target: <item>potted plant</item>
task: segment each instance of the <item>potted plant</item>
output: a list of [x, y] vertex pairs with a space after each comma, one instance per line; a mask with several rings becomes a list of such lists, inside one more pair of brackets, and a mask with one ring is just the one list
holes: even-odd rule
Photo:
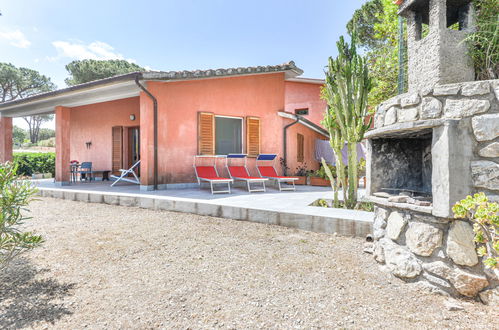
[[[315, 171], [311, 173], [310, 178], [310, 185], [315, 186], [330, 186], [331, 184], [330, 180], [329, 180], [325, 170], [323, 166], [321, 165], [320, 169]], [[336, 169], [333, 165], [328, 165], [328, 166], [333, 174], [333, 177], [336, 178]]]
[[306, 163], [302, 163], [304, 164], [298, 166], [295, 171], [294, 177], [296, 177], [299, 179], [295, 181], [296, 186], [297, 185], [306, 185], [307, 183], [307, 177], [310, 172], [307, 168], [306, 165]]

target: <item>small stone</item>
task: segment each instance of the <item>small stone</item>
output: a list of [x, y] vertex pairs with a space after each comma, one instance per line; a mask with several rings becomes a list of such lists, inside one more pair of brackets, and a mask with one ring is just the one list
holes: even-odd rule
[[440, 260], [435, 262], [423, 264], [424, 270], [428, 272], [436, 275], [449, 281], [460, 294], [470, 297], [475, 297], [481, 290], [489, 285], [489, 283], [485, 276], [473, 274], [458, 268], [453, 269]]
[[421, 95], [423, 96], [427, 96], [433, 93], [433, 88], [431, 87], [426, 87], [421, 90]]
[[414, 214], [412, 215], [414, 219], [414, 220], [431, 223], [441, 224], [445, 224], [449, 223], [450, 220], [446, 218], [441, 218], [429, 215], [418, 214]]
[[475, 188], [476, 187], [484, 188], [494, 190], [499, 190], [499, 164], [491, 161], [475, 161], [471, 163], [472, 177]]
[[473, 228], [470, 224], [464, 221], [456, 220], [451, 225], [448, 236], [446, 254], [457, 264], [465, 266], [473, 266], [478, 263], [478, 259], [475, 248]]
[[436, 262], [427, 263], [423, 264], [423, 266], [424, 270], [430, 273], [431, 273], [448, 280], [450, 279], [453, 272], [453, 269], [446, 264], [442, 261], [434, 261]]
[[482, 82], [467, 83], [463, 85], [461, 93], [464, 96], [471, 96], [488, 94], [490, 91], [490, 87], [488, 82], [486, 81], [480, 81]]
[[419, 104], [420, 100], [420, 96], [416, 93], [409, 93], [411, 94], [406, 94], [401, 100], [401, 105], [402, 107], [406, 107], [413, 106]]
[[420, 206], [431, 206], [432, 204], [432, 202], [426, 201], [417, 201], [413, 204]]
[[377, 192], [373, 193], [373, 196], [377, 197], [388, 198], [392, 196], [391, 194], [384, 192]]
[[392, 107], [385, 113], [384, 120], [384, 124], [385, 126], [393, 124], [397, 121], [397, 109], [393, 107]]
[[432, 119], [440, 117], [442, 112], [442, 104], [438, 99], [431, 97], [425, 97], [422, 102], [421, 109], [421, 116], [420, 114], [421, 119]]
[[410, 197], [406, 196], [393, 196], [389, 198], [388, 199], [389, 202], [398, 203], [407, 203], [407, 202]]
[[432, 283], [448, 289], [452, 287], [451, 286], [447, 281], [436, 276], [434, 276], [425, 272], [424, 271], [423, 276], [423, 277], [428, 281]]
[[457, 301], [453, 299], [451, 300], [449, 299], [444, 302], [444, 304], [447, 310], [452, 311], [460, 311], [464, 310], [464, 307]]
[[385, 236], [385, 234], [386, 220], [388, 215], [388, 211], [385, 209], [380, 207], [376, 207], [375, 210], [375, 214], [373, 224], [373, 235], [375, 240], [378, 240]]
[[383, 247], [381, 243], [379, 242], [375, 242], [374, 245], [373, 255], [375, 260], [379, 263], [385, 263], [385, 260]]
[[403, 278], [413, 278], [417, 276], [422, 272], [422, 268], [419, 262], [409, 250], [403, 247], [398, 245], [389, 239], [388, 238], [384, 238], [379, 241], [383, 246], [385, 261], [392, 274], [398, 277]]
[[373, 229], [373, 235], [375, 241], [379, 240], [385, 236], [386, 232], [385, 230], [380, 228], [381, 229]]
[[380, 128], [384, 126], [384, 112], [382, 113], [376, 112], [375, 116], [374, 117], [374, 124], [375, 128]]
[[466, 272], [460, 269], [455, 269], [450, 281], [456, 290], [461, 294], [468, 297], [474, 297], [483, 289], [489, 285], [489, 283], [485, 276], [477, 275]]
[[380, 107], [384, 108], [385, 110], [395, 106], [399, 106], [400, 104], [400, 96], [397, 95], [387, 100], [382, 103], [381, 103]]
[[495, 306], [499, 306], [499, 287], [496, 287], [496, 288], [485, 290], [479, 293], [479, 296], [483, 303], [487, 305]]
[[450, 99], [446, 101], [444, 113], [446, 118], [452, 118], [459, 119], [477, 114], [484, 113], [490, 109], [490, 101], [486, 100], [463, 99], [453, 100], [455, 99]]
[[389, 213], [389, 210], [378, 206], [376, 206], [374, 211], [376, 219], [377, 218], [379, 218], [385, 221], [385, 225], [386, 225], [386, 221], [388, 217]]
[[397, 117], [399, 122], [404, 122], [413, 121], [417, 119], [418, 117], [419, 111], [417, 107], [412, 108], [398, 109], [397, 113]]
[[411, 197], [409, 197], [406, 202], [406, 203], [411, 204], [416, 204], [417, 201], [413, 198]]
[[442, 243], [442, 238], [443, 234], [441, 230], [433, 226], [424, 223], [412, 222], [410, 224], [405, 236], [406, 236], [406, 243], [410, 250], [414, 253], [421, 256], [430, 256], [436, 248], [440, 247]]
[[480, 149], [478, 153], [481, 157], [485, 157], [492, 158], [499, 157], [499, 142], [494, 142]]
[[472, 119], [472, 123], [473, 131], [475, 136], [478, 141], [489, 141], [499, 137], [499, 114], [487, 114], [485, 115], [477, 116]]
[[499, 100], [499, 80], [497, 79], [496, 79], [491, 82], [492, 89], [494, 90], [494, 91], [496, 99]]
[[365, 245], [364, 246], [363, 251], [364, 253], [373, 254], [374, 250], [374, 244], [371, 242], [367, 242], [363, 244]]
[[452, 84], [450, 85], [436, 86], [433, 91], [433, 95], [438, 96], [456, 95], [459, 93], [461, 86], [460, 84]]
[[407, 221], [400, 212], [395, 211], [393, 212], [392, 212], [388, 218], [387, 222], [386, 231], [386, 236], [391, 239], [396, 241], [399, 237], [401, 233], [407, 222]]

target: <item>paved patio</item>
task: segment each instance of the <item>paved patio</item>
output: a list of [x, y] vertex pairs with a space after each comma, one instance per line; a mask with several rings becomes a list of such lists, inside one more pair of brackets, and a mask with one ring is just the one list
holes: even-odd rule
[[[137, 185], [121, 184], [111, 187], [109, 182], [78, 183], [68, 186], [59, 187], [54, 184], [53, 180], [35, 180], [42, 196], [89, 202], [103, 203], [115, 205], [132, 206], [190, 213], [279, 225], [313, 231], [331, 233], [348, 236], [359, 236], [363, 237], [372, 231], [373, 214], [369, 212], [309, 206], [317, 199], [333, 199], [333, 193], [329, 187], [297, 186], [296, 191], [284, 191], [280, 192], [271, 185], [265, 193], [249, 193], [241, 187], [235, 187], [231, 194], [218, 194], [212, 195], [208, 188], [190, 188], [153, 191], [141, 191]], [[362, 188], [359, 192], [359, 198], [365, 194]]]

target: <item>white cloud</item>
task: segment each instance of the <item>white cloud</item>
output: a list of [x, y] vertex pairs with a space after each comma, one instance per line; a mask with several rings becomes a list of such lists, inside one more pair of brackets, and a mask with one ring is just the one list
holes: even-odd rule
[[31, 43], [26, 37], [23, 32], [17, 29], [17, 30], [8, 31], [0, 32], [0, 38], [3, 39], [8, 40], [11, 45], [20, 48], [28, 48], [31, 44]]
[[[89, 44], [85, 44], [81, 42], [54, 41], [52, 44], [56, 49], [59, 54], [55, 57], [48, 57], [48, 60], [54, 61], [65, 57], [80, 60], [86, 59], [103, 60], [118, 59], [122, 60], [126, 58], [121, 54], [116, 52], [112, 46], [104, 42], [99, 41], [95, 41]], [[136, 62], [132, 59], [125, 59], [129, 62]]]

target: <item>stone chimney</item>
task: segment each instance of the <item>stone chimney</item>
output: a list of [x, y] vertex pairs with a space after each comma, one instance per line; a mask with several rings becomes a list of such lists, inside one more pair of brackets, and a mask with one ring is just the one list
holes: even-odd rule
[[[408, 61], [409, 91], [415, 91], [438, 85], [462, 82], [473, 81], [475, 76], [472, 62], [467, 53], [467, 46], [463, 41], [467, 34], [473, 30], [473, 8], [469, 0], [406, 0], [400, 5], [399, 14], [407, 18], [408, 34]], [[458, 30], [449, 28], [458, 25]]]

